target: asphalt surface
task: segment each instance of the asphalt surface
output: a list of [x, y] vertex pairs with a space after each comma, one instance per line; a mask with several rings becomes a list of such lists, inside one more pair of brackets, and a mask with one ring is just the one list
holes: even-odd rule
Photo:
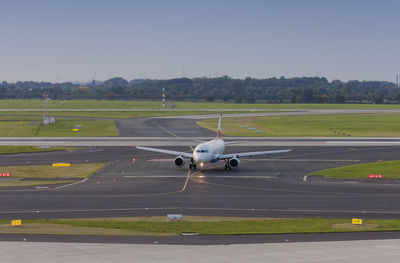
[[[242, 159], [240, 169], [225, 172], [223, 162], [208, 165], [204, 174], [184, 168], [180, 169], [174, 166], [171, 156], [140, 151], [132, 147], [92, 147], [78, 151], [9, 155], [0, 155], [0, 166], [17, 165], [50, 164], [54, 162], [88, 163], [93, 162], [108, 162], [107, 166], [89, 179], [81, 183], [61, 188], [57, 185], [38, 189], [34, 188], [18, 189], [4, 188], [0, 189], [0, 219], [21, 218], [67, 218], [165, 215], [169, 213], [180, 213], [184, 215], [240, 216], [257, 217], [327, 217], [400, 218], [400, 182], [393, 180], [382, 180], [344, 181], [305, 177], [311, 171], [357, 163], [370, 162], [381, 160], [397, 160], [400, 153], [400, 146], [338, 146], [334, 147], [328, 146], [297, 146], [289, 153], [246, 159]], [[162, 118], [164, 119], [143, 119], [119, 124], [120, 134], [124, 133], [128, 136], [165, 136], [178, 140], [184, 137], [202, 137], [213, 136], [210, 132], [196, 126], [194, 120]], [[233, 145], [227, 147], [226, 153], [282, 149], [278, 146], [241, 146]], [[393, 237], [394, 233], [384, 234], [370, 234], [371, 239]], [[170, 146], [166, 148], [190, 152], [189, 146]], [[348, 239], [351, 234], [333, 235], [334, 240]], [[221, 238], [220, 244], [229, 241], [232, 237]], [[8, 240], [8, 235], [2, 235], [0, 239]], [[281, 239], [286, 235], [281, 235], [277, 237]]]
[[172, 245], [220, 245], [243, 244], [272, 243], [312, 242], [331, 241], [361, 240], [394, 239], [399, 239], [400, 235], [398, 231], [388, 231], [384, 232], [364, 232], [342, 233], [329, 233], [307, 234], [279, 234], [257, 235], [236, 235], [224, 236], [220, 235], [188, 236], [111, 236], [107, 237], [101, 236], [85, 236], [63, 235], [40, 235], [18, 234], [0, 234], [0, 241], [11, 241], [15, 242], [24, 240], [30, 242], [50, 242], [73, 243], [103, 243], [126, 244], [156, 244], [161, 245], [165, 244]]
[[[242, 159], [240, 169], [231, 171], [225, 171], [223, 162], [209, 165], [205, 173], [191, 172], [187, 184], [185, 185], [189, 170], [176, 168], [170, 156], [139, 151], [130, 147], [112, 147], [81, 151], [14, 155], [3, 155], [0, 160], [0, 165], [50, 164], [55, 161], [67, 161], [72, 163], [97, 162], [109, 162], [108, 166], [83, 183], [56, 189], [57, 185], [47, 189], [1, 189], [0, 194], [0, 219], [21, 217], [26, 218], [104, 217], [117, 216], [161, 215], [169, 213], [179, 213], [191, 215], [298, 217], [317, 216], [342, 217], [360, 216], [364, 218], [400, 218], [399, 188], [400, 184], [396, 181], [339, 181], [308, 177], [305, 182], [303, 177], [312, 171], [356, 163], [397, 159], [400, 152], [400, 147], [350, 147], [298, 147], [289, 153], [260, 158]], [[241, 152], [266, 149], [262, 147], [254, 148], [231, 146], [226, 152]], [[189, 148], [175, 147], [176, 150], [189, 150]]]

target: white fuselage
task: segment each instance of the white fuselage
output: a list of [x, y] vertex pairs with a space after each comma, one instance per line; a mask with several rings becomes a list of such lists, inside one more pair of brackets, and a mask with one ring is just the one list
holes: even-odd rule
[[209, 162], [215, 162], [219, 160], [219, 155], [223, 154], [225, 149], [225, 144], [223, 140], [219, 138], [197, 145], [193, 151], [193, 158], [195, 162], [195, 163], [202, 164]]

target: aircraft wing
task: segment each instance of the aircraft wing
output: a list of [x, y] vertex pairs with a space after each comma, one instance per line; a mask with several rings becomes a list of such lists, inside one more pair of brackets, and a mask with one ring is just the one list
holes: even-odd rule
[[279, 150], [267, 151], [251, 152], [239, 153], [227, 154], [219, 155], [218, 158], [221, 159], [228, 159], [232, 158], [237, 157], [237, 158], [254, 156], [259, 155], [264, 155], [273, 154], [284, 153], [292, 151], [292, 149], [289, 149], [285, 150]]
[[162, 153], [179, 156], [179, 155], [185, 157], [189, 158], [193, 158], [193, 154], [191, 153], [175, 151], [162, 149], [146, 147], [136, 146], [137, 149], [142, 150], [155, 152]]
[[232, 141], [230, 142], [224, 142], [225, 145], [228, 145], [240, 143], [243, 141]]

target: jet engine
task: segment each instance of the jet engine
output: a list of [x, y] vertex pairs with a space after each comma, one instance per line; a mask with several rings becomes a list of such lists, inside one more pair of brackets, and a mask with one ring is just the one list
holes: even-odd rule
[[229, 160], [229, 167], [232, 167], [230, 168], [235, 169], [239, 167], [240, 163], [240, 159], [236, 158], [233, 158]]
[[183, 167], [185, 165], [186, 161], [186, 159], [181, 156], [179, 156], [175, 158], [174, 161], [175, 165], [180, 168], [181, 167]]

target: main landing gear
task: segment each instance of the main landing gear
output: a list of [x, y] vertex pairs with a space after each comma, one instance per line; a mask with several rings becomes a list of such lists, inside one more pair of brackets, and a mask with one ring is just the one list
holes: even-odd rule
[[229, 167], [228, 160], [225, 160], [226, 164], [225, 165], [225, 170], [232, 170], [232, 168], [230, 165]]

